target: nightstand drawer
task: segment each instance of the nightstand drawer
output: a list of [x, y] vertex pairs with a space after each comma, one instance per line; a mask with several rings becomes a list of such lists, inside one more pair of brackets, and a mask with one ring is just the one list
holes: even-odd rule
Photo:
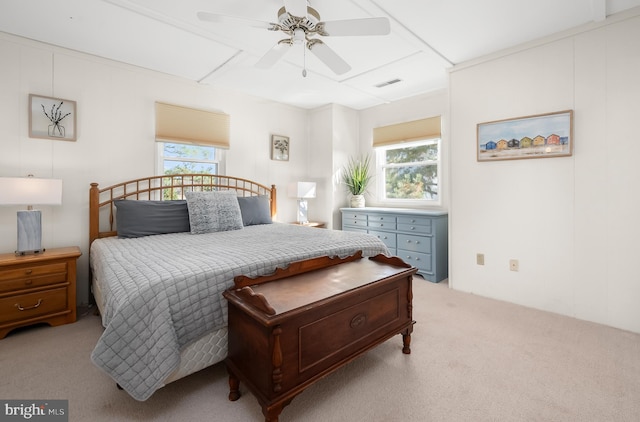
[[67, 311], [67, 287], [55, 289], [4, 298], [0, 300], [0, 324], [18, 320], [23, 320], [60, 311]]
[[27, 289], [65, 282], [67, 279], [67, 263], [60, 263], [37, 266], [5, 271], [0, 273], [0, 294], [6, 292], [10, 292], [23, 289]]

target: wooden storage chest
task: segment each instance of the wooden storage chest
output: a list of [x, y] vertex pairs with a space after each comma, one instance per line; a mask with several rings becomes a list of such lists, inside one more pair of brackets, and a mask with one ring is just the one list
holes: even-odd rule
[[230, 401], [239, 399], [239, 382], [244, 382], [261, 404], [266, 421], [277, 421], [282, 408], [307, 387], [377, 345], [398, 334], [403, 335], [403, 353], [410, 353], [410, 339], [414, 322], [412, 318], [412, 277], [417, 270], [397, 258], [390, 258], [380, 255], [369, 260], [357, 255], [343, 259], [326, 257], [295, 263], [271, 276], [256, 279], [236, 278], [236, 287], [223, 293], [229, 304], [229, 350], [226, 362], [230, 378]]

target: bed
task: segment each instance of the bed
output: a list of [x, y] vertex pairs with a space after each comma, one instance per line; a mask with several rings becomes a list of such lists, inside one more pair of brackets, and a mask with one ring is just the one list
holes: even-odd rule
[[253, 277], [268, 274], [295, 261], [321, 256], [346, 256], [362, 250], [364, 257], [388, 253], [386, 246], [374, 236], [368, 234], [320, 229], [276, 222], [276, 188], [240, 178], [214, 175], [174, 175], [148, 177], [101, 188], [93, 182], [90, 189], [90, 255], [91, 289], [101, 316], [104, 331], [90, 358], [136, 400], [144, 401], [162, 386], [223, 360], [227, 352], [227, 305], [221, 293], [233, 285], [234, 276], [243, 275]]

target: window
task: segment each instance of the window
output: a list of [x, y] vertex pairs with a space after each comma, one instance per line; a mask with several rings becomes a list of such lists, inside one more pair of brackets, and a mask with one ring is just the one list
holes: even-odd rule
[[439, 201], [440, 146], [440, 139], [431, 139], [385, 146], [376, 149], [377, 175], [380, 199], [385, 202], [422, 201]]
[[182, 174], [193, 173], [224, 174], [224, 150], [211, 146], [204, 146], [189, 144], [162, 142], [157, 142], [159, 151], [158, 156], [158, 174]]

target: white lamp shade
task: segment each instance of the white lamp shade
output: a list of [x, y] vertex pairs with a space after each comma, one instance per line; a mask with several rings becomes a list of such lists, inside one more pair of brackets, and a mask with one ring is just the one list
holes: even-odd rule
[[289, 184], [288, 189], [288, 196], [298, 198], [316, 198], [316, 182], [296, 182]]
[[60, 205], [62, 202], [62, 180], [58, 179], [49, 179], [29, 177], [20, 178], [4, 177], [0, 177], [0, 205]]

